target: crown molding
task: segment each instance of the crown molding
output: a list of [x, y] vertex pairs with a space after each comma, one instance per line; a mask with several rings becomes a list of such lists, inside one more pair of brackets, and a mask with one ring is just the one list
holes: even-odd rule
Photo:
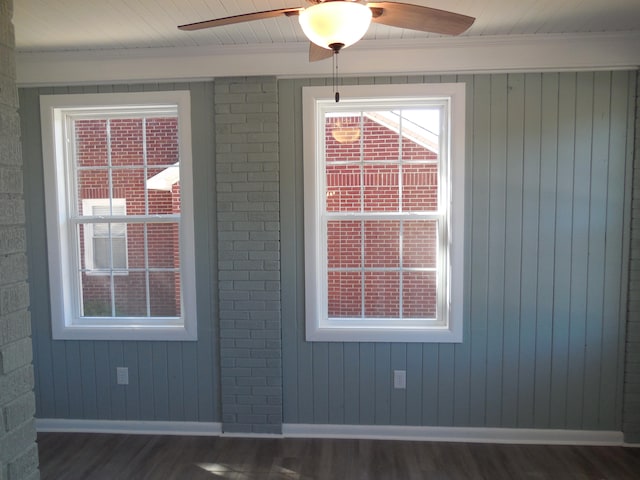
[[[439, 74], [505, 72], [605, 70], [636, 69], [640, 67], [640, 31], [579, 34], [472, 36], [386, 41], [363, 41], [343, 51], [339, 57], [340, 74], [348, 76], [399, 74]], [[17, 84], [22, 87], [33, 86], [178, 81], [234, 76], [265, 76], [291, 77], [330, 76], [332, 71], [331, 61], [308, 63], [308, 45], [300, 43], [286, 44], [214, 46], [183, 48], [151, 48], [108, 50], [35, 52], [16, 52]]]

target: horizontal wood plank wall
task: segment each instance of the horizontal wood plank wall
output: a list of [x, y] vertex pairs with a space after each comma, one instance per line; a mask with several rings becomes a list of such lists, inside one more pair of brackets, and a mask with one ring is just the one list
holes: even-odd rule
[[[29, 89], [20, 90], [20, 113], [22, 122], [31, 300], [37, 404], [37, 418], [194, 421], [210, 422], [219, 420], [217, 379], [219, 375], [215, 316], [217, 292], [215, 210], [213, 92], [213, 83], [176, 83], [166, 84], [124, 85]], [[196, 268], [198, 328], [198, 342], [83, 341], [51, 341], [51, 333], [44, 202], [42, 155], [40, 124], [39, 95], [46, 94], [157, 91], [163, 90], [191, 90], [193, 152]], [[116, 385], [116, 366], [127, 366], [129, 370], [129, 386]]]
[[[304, 340], [304, 276], [301, 88], [330, 83], [325, 79], [284, 79], [280, 81], [282, 248], [284, 399], [284, 423], [319, 424], [373, 424], [621, 430], [625, 313], [628, 256], [630, 151], [627, 139], [632, 136], [635, 72], [549, 73], [343, 79], [345, 83], [464, 82], [467, 87], [467, 103], [464, 340], [462, 344], [310, 343]], [[407, 390], [392, 390], [392, 370], [407, 370]]]

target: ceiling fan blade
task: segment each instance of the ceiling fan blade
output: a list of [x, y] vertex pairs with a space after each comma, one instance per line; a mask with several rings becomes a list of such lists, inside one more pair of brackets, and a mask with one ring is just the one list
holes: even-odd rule
[[390, 26], [426, 32], [450, 35], [459, 35], [468, 29], [474, 23], [475, 18], [453, 12], [410, 4], [390, 2], [371, 2], [366, 4], [373, 12], [373, 17], [372, 21], [378, 23]]
[[180, 30], [191, 31], [221, 26], [234, 24], [251, 21], [276, 17], [283, 15], [288, 16], [297, 16], [304, 8], [289, 8], [285, 9], [281, 9], [244, 14], [199, 22], [177, 26]]
[[309, 62], [314, 62], [323, 60], [332, 57], [333, 51], [319, 46], [312, 42], [310, 42], [309, 53]]

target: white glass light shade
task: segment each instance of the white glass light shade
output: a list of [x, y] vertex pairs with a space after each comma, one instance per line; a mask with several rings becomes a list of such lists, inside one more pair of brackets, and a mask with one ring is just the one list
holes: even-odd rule
[[323, 48], [330, 49], [332, 44], [342, 44], [346, 48], [361, 39], [368, 30], [372, 17], [372, 11], [365, 5], [360, 3], [347, 1], [327, 1], [307, 8], [299, 14], [299, 22], [305, 34], [310, 41]]

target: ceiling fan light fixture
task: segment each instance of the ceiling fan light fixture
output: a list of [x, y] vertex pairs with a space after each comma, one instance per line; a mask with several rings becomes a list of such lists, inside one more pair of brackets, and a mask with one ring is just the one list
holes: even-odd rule
[[326, 1], [307, 8], [302, 11], [299, 16], [299, 22], [303, 31], [309, 40], [317, 45], [326, 49], [332, 49], [331, 45], [340, 45], [344, 48], [354, 44], [364, 36], [368, 29], [372, 18], [372, 12], [370, 8], [361, 3], [349, 1]]

